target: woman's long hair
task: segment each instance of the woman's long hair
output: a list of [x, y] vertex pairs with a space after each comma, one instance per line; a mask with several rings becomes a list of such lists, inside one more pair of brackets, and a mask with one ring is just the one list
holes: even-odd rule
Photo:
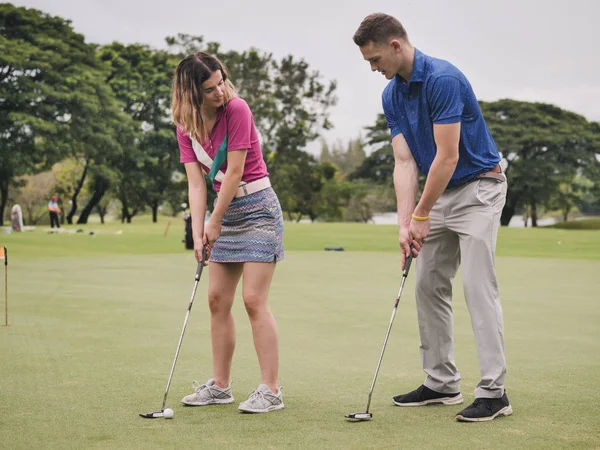
[[199, 142], [206, 142], [208, 138], [208, 133], [204, 125], [204, 116], [202, 110], [204, 99], [202, 83], [209, 79], [215, 71], [221, 71], [224, 83], [224, 104], [228, 103], [236, 94], [235, 88], [229, 79], [228, 71], [222, 62], [216, 57], [203, 52], [199, 52], [183, 59], [177, 67], [174, 74], [172, 100], [172, 109], [173, 121], [183, 129], [185, 133], [190, 134]]

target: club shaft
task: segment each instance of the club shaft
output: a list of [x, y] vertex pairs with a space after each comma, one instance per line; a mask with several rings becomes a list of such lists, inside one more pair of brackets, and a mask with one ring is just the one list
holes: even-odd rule
[[195, 278], [195, 282], [188, 307], [183, 325], [172, 366], [168, 380], [164, 396], [161, 410], [164, 411], [166, 404], [167, 398], [175, 368], [184, 335], [192, 307], [198, 285], [204, 264], [204, 259], [199, 263]]
[[369, 393], [367, 406], [366, 411], [368, 414], [374, 388], [378, 375], [382, 361], [389, 337], [399, 303], [400, 298], [402, 293], [407, 276], [407, 270], [403, 275], [400, 288], [398, 293], [392, 313], [388, 328], [386, 333], [381, 352], [376, 369]]
[[185, 319], [182, 332], [180, 336], [175, 356], [170, 373], [167, 384], [162, 405], [162, 410], [164, 410], [166, 403], [169, 390], [177, 360], [179, 353], [186, 326], [188, 321], [190, 310], [188, 309]]

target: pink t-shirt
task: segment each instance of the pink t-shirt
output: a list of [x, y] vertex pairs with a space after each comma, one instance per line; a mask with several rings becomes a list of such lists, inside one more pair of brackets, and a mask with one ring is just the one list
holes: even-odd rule
[[[250, 108], [244, 100], [238, 97], [234, 97], [223, 107], [218, 110], [215, 124], [210, 134], [208, 142], [200, 142], [207, 154], [214, 160], [216, 152], [227, 134], [227, 151], [248, 150], [246, 158], [242, 181], [249, 182], [268, 176], [267, 168], [263, 158], [259, 140]], [[193, 149], [192, 138], [177, 126], [177, 135], [180, 151], [180, 159], [182, 163], [199, 161]], [[217, 193], [220, 189], [220, 183], [215, 179], [213, 188]], [[219, 169], [225, 174], [227, 169], [227, 162]], [[204, 170], [207, 174], [210, 169], [200, 162]]]

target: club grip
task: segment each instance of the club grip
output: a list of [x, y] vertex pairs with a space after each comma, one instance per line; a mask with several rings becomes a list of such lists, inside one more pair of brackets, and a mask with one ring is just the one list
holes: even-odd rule
[[412, 252], [414, 247], [411, 243], [410, 248], [410, 253], [408, 257], [406, 258], [405, 263], [405, 267], [403, 272], [403, 276], [408, 276], [409, 271], [413, 258], [413, 254]]
[[197, 271], [195, 277], [196, 280], [199, 280], [203, 270], [207, 257], [208, 244], [203, 246], [201, 262], [198, 262], [197, 269]]
[[208, 244], [207, 244], [203, 246], [202, 254], [202, 258], [201, 262], [203, 265], [206, 261], [207, 256]]

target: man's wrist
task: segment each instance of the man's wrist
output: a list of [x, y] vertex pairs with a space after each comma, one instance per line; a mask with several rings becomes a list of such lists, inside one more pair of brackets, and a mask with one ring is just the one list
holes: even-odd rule
[[412, 216], [421, 217], [428, 217], [430, 214], [430, 209], [425, 208], [419, 205], [417, 205], [417, 206], [414, 211], [413, 210]]
[[399, 219], [398, 224], [399, 231], [406, 230], [408, 230], [410, 227], [411, 216], [409, 214], [409, 216]]
[[430, 218], [430, 216], [429, 215], [425, 216], [418, 216], [414, 214], [412, 214], [412, 220], [414, 220], [418, 222], [424, 222], [429, 220]]

